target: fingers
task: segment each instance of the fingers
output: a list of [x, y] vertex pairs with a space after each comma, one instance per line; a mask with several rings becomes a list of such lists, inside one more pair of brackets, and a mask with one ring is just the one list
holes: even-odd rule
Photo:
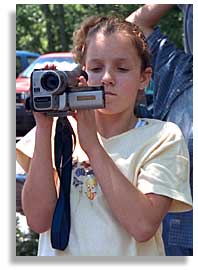
[[83, 77], [85, 76], [81, 76], [80, 75], [79, 80], [78, 86], [80, 87], [87, 86], [87, 82], [85, 78]]
[[56, 66], [53, 64], [51, 64], [47, 65], [49, 64], [45, 65], [44, 69], [48, 70], [52, 69], [50, 70], [56, 70]]
[[72, 111], [72, 116], [77, 122], [77, 111]]
[[39, 112], [33, 112], [34, 117], [36, 122], [37, 127], [41, 127], [42, 129], [47, 127], [51, 127], [53, 122], [53, 118], [48, 116], [46, 116], [46, 114]]

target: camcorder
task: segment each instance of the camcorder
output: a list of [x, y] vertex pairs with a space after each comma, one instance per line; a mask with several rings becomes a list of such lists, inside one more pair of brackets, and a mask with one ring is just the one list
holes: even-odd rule
[[41, 112], [45, 113], [50, 116], [64, 116], [69, 114], [73, 111], [79, 109], [96, 109], [105, 107], [105, 101], [104, 86], [93, 86], [79, 87], [78, 85], [79, 79], [78, 81], [79, 76], [83, 75], [87, 81], [88, 77], [86, 72], [82, 70], [81, 66], [77, 64], [77, 67], [71, 71], [63, 71], [55, 69], [35, 69], [31, 74], [30, 97], [29, 104], [25, 107], [29, 107], [32, 111]]

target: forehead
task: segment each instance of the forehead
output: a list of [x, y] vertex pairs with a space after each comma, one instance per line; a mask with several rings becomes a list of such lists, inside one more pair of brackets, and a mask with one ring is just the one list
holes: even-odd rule
[[86, 59], [101, 57], [115, 58], [122, 59], [138, 58], [137, 50], [135, 47], [131, 37], [129, 35], [122, 31], [123, 32], [118, 32], [108, 35], [104, 35], [103, 33], [99, 33], [97, 34], [88, 41], [87, 48], [87, 52]]

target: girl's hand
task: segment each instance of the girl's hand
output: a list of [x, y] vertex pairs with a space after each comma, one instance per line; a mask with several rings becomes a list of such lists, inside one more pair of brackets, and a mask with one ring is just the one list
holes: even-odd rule
[[36, 123], [37, 128], [41, 129], [46, 130], [50, 129], [51, 130], [53, 122], [53, 118], [45, 115], [44, 113], [37, 112], [33, 112], [33, 113]]
[[75, 117], [77, 121], [77, 127], [79, 140], [81, 147], [85, 152], [88, 156], [94, 151], [95, 147], [97, 147], [99, 145], [99, 141], [97, 135], [97, 130], [96, 126], [95, 115], [94, 110], [78, 110], [76, 113]]
[[[44, 113], [38, 112], [33, 112], [33, 113], [36, 123], [37, 128], [41, 129], [45, 130], [43, 129], [47, 129], [49, 128], [51, 130], [53, 122], [53, 118], [51, 117], [46, 116]], [[49, 70], [56, 70], [56, 66], [53, 64], [51, 64], [47, 65], [49, 64], [45, 65], [44, 69]]]
[[[88, 156], [90, 154], [99, 143], [97, 135], [97, 131], [95, 118], [95, 114], [94, 110], [90, 110], [82, 109], [84, 110], [79, 110], [73, 113], [73, 117], [76, 119], [77, 123], [77, 127], [79, 140], [81, 147], [85, 152]], [[79, 82], [78, 86], [87, 86], [87, 82], [85, 78], [82, 76], [79, 77]]]

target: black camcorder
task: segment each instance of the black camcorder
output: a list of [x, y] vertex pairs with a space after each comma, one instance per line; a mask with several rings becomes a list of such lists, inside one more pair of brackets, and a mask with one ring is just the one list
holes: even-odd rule
[[42, 69], [34, 70], [31, 75], [30, 98], [28, 108], [29, 106], [31, 110], [45, 113], [50, 116], [64, 116], [69, 114], [73, 111], [77, 109], [96, 109], [105, 107], [105, 101], [104, 86], [94, 86], [78, 87], [78, 80], [79, 76], [83, 75], [87, 81], [88, 77], [86, 72], [82, 70], [80, 65], [77, 65], [77, 67], [71, 71], [63, 71], [55, 69]]

